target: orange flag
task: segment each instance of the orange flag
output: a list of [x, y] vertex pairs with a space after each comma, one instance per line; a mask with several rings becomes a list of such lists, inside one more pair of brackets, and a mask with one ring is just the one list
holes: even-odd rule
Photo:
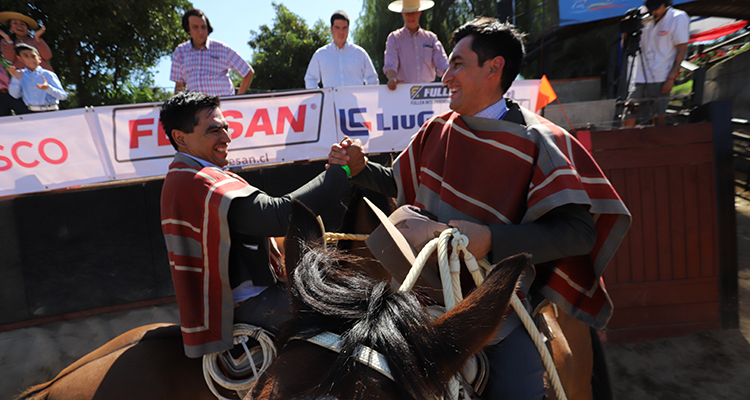
[[537, 112], [548, 104], [554, 101], [557, 97], [551, 85], [545, 75], [543, 75], [540, 85], [537, 101], [535, 112]]

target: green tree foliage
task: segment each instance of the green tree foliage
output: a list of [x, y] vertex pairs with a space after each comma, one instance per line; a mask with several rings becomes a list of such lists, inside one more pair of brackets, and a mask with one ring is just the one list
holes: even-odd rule
[[[385, 76], [382, 70], [386, 40], [389, 33], [404, 26], [401, 14], [392, 12], [387, 7], [393, 0], [363, 0], [363, 6], [353, 34], [354, 42], [363, 47], [369, 54], [380, 76], [381, 81], [385, 81]], [[424, 29], [434, 32], [445, 48], [447, 53], [451, 52], [450, 37], [453, 31], [461, 25], [477, 16], [495, 16], [497, 12], [497, 5], [496, 0], [458, 0], [456, 1], [436, 1], [434, 7], [423, 12], [420, 19], [420, 26]]]
[[51, 63], [67, 91], [71, 93], [67, 106], [76, 107], [95, 105], [130, 103], [151, 96], [162, 97], [163, 93], [149, 88], [154, 79], [148, 69], [156, 66], [160, 58], [171, 54], [178, 44], [188, 39], [188, 35], [181, 29], [181, 15], [193, 6], [188, 0], [153, 0], [146, 2], [134, 2], [130, 0], [89, 0], [83, 1], [61, 0], [37, 0], [26, 2], [15, 0], [0, 0], [0, 10], [12, 10], [28, 15], [44, 24], [46, 28], [43, 38], [51, 48], [53, 55]]
[[257, 32], [251, 30], [251, 38], [248, 44], [254, 51], [251, 63], [256, 72], [251, 89], [267, 91], [272, 90], [304, 88], [304, 76], [309, 62], [316, 50], [330, 42], [330, 29], [322, 20], [318, 20], [310, 29], [301, 17], [291, 12], [283, 4], [271, 3], [276, 11], [276, 16], [273, 21], [273, 26], [262, 25]]

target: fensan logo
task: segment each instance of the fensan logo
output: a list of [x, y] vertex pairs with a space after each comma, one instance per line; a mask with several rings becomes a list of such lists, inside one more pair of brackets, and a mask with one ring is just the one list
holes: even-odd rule
[[350, 108], [348, 109], [338, 109], [339, 125], [344, 135], [350, 136], [368, 136], [374, 130], [382, 132], [396, 130], [412, 130], [410, 133], [415, 129], [423, 125], [434, 113], [431, 109], [414, 114], [397, 115], [399, 114], [388, 115], [381, 113], [376, 114], [375, 118], [376, 122], [374, 127], [371, 121], [366, 120], [367, 108]]
[[430, 85], [428, 86], [411, 86], [411, 100], [433, 100], [442, 99], [444, 100], [450, 98], [450, 90], [445, 86]]

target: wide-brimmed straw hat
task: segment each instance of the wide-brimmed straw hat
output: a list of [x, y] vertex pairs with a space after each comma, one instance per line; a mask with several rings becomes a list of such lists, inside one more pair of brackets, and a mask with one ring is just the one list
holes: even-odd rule
[[399, 0], [393, 2], [388, 5], [388, 9], [393, 12], [401, 13], [402, 12], [410, 12], [423, 11], [433, 7], [435, 2], [427, 0]]
[[39, 23], [33, 19], [25, 15], [15, 12], [9, 11], [0, 12], [0, 24], [4, 25], [9, 26], [9, 21], [15, 19], [25, 22], [30, 30], [38, 30], [40, 27]]
[[[382, 223], [369, 235], [365, 242], [373, 254], [400, 284], [409, 272], [415, 261], [419, 251], [431, 240], [439, 236], [441, 232], [448, 228], [448, 225], [438, 222], [432, 214], [420, 208], [409, 205], [402, 206], [387, 217], [381, 210], [366, 198], [366, 202]], [[443, 303], [442, 292], [442, 286], [436, 260], [427, 263], [415, 285], [439, 303]]]

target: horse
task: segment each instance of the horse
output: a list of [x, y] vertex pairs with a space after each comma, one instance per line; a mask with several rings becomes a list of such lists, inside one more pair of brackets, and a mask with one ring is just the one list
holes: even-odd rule
[[[215, 396], [206, 385], [201, 359], [190, 359], [185, 354], [179, 325], [162, 323], [137, 327], [118, 336], [74, 362], [49, 381], [30, 387], [13, 400], [69, 400], [126, 399], [157, 400], [174, 397], [186, 400], [216, 400]], [[359, 216], [367, 216], [363, 211], [362, 193], [355, 190], [348, 200], [342, 224], [352, 228], [349, 232], [369, 233], [374, 227], [371, 221], [359, 221]], [[222, 397], [240, 399], [235, 391], [226, 390], [219, 385], [214, 385]], [[374, 261], [371, 266], [376, 275], [385, 280], [385, 270]], [[382, 207], [389, 207], [389, 198], [370, 195]], [[348, 243], [353, 252], [363, 252], [362, 245]]]
[[[119, 336], [71, 364], [50, 381], [31, 387], [15, 398], [16, 400], [37, 399], [59, 400], [80, 399], [104, 399], [137, 398], [145, 400], [160, 399], [179, 394], [181, 399], [212, 400], [216, 398], [210, 391], [205, 383], [200, 359], [191, 359], [185, 356], [179, 326], [172, 324], [156, 324], [138, 327]], [[556, 317], [552, 307], [547, 307], [543, 314], [557, 339], [548, 342], [564, 387], [570, 398], [581, 399], [592, 398], [592, 386], [594, 399], [612, 399], [601, 342], [595, 331], [562, 313]], [[356, 190], [351, 197], [339, 232], [368, 234], [380, 223], [361, 199], [366, 195], [388, 214], [395, 209], [395, 204], [390, 198]], [[340, 246], [351, 253], [370, 258], [365, 261], [371, 275], [381, 280], [390, 280], [389, 274], [374, 260], [362, 241], [342, 241]], [[216, 387], [225, 398], [238, 398], [235, 392]]]
[[[505, 260], [493, 268], [484, 283], [450, 311], [433, 321], [415, 295], [409, 292], [394, 291], [389, 283], [371, 276], [359, 259], [324, 246], [324, 233], [316, 217], [302, 203], [294, 202], [290, 230], [285, 240], [285, 269], [292, 306], [292, 318], [283, 325], [278, 341], [280, 349], [277, 357], [259, 378], [246, 399], [334, 398], [339, 399], [413, 399], [422, 400], [441, 398], [448, 390], [448, 382], [470, 358], [492, 339], [513, 294], [522, 271], [528, 263], [529, 255], [522, 254]], [[330, 335], [330, 331], [340, 338], [338, 344], [321, 347], [319, 335]], [[382, 359], [374, 368], [356, 356], [362, 353], [368, 354], [367, 360]], [[340, 348], [338, 352], [330, 350], [331, 346]]]
[[[543, 320], [549, 332], [547, 344], [565, 393], [569, 399], [584, 400], [612, 400], [613, 396], [603, 346], [596, 330], [561, 311], [553, 304], [547, 301], [538, 306], [534, 315], [537, 320]], [[351, 202], [338, 231], [359, 234], [366, 234], [372, 232], [380, 222], [361, 198], [367, 196], [387, 215], [396, 210], [395, 200], [363, 188], [354, 187]], [[362, 240], [343, 241], [338, 247], [365, 258], [373, 276], [379, 276], [384, 280], [390, 280], [388, 272], [376, 261], [372, 260], [372, 255]], [[548, 387], [548, 399], [556, 400], [555, 392]]]
[[[185, 357], [179, 325], [162, 323], [138, 327], [118, 336], [99, 348], [86, 355], [64, 369], [53, 379], [48, 382], [31, 387], [16, 398], [16, 400], [98, 400], [155, 399], [175, 398], [195, 400], [216, 400], [216, 396], [208, 389], [203, 377], [201, 359], [193, 359]], [[239, 398], [235, 393], [219, 388], [225, 398]]]

